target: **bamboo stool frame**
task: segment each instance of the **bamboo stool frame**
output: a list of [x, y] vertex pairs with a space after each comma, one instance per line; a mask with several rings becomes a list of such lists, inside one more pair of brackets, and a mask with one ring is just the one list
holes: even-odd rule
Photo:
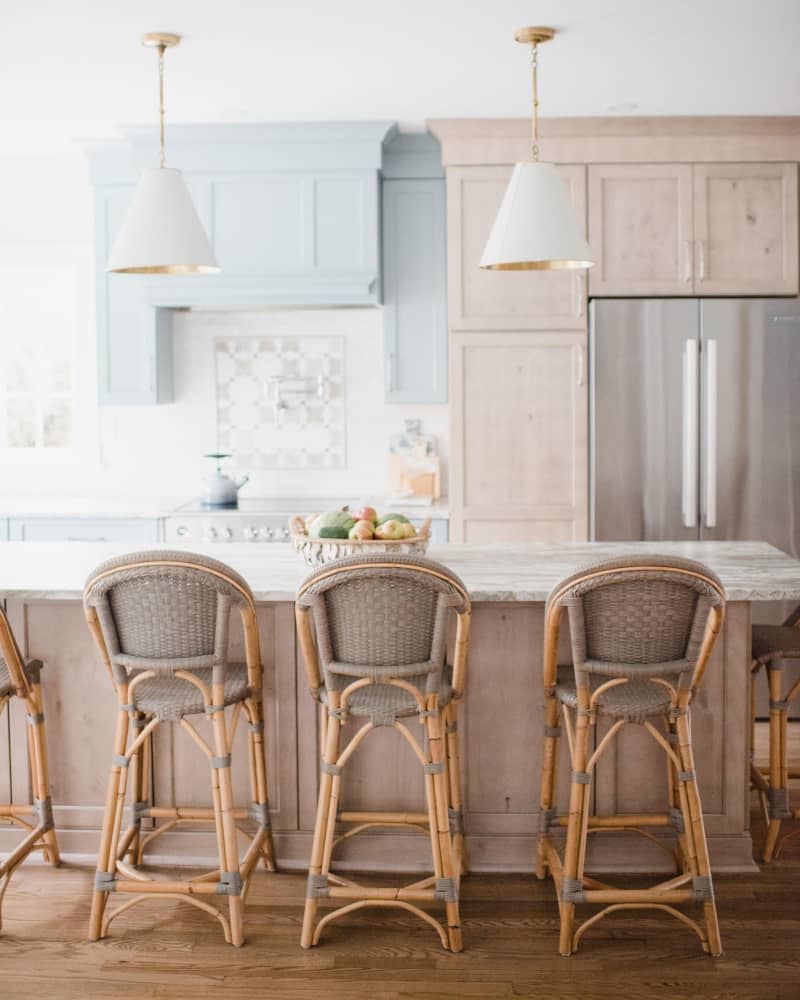
[[[464, 696], [471, 615], [470, 595], [450, 578], [420, 565], [403, 565], [406, 570], [446, 580], [464, 599], [466, 610], [457, 613], [451, 700], [440, 708], [437, 693], [424, 693], [407, 681], [400, 678], [356, 679], [342, 691], [328, 691], [326, 705], [321, 698], [323, 679], [310, 611], [296, 603], [295, 616], [311, 694], [320, 705], [321, 775], [301, 939], [304, 950], [317, 945], [326, 924], [366, 906], [408, 910], [431, 926], [437, 933], [443, 947], [457, 953], [462, 950], [459, 902], [461, 876], [469, 871], [464, 831], [456, 702]], [[392, 727], [406, 740], [423, 768], [427, 811], [423, 813], [339, 811], [341, 771], [375, 725], [366, 721], [342, 749], [340, 732], [346, 721], [348, 700], [358, 690], [373, 683], [396, 686], [414, 697], [424, 735], [422, 745], [403, 721], [395, 720]], [[332, 853], [336, 845], [372, 827], [399, 827], [427, 833], [430, 838], [434, 875], [400, 887], [370, 888], [331, 872]], [[444, 901], [446, 923], [442, 923], [416, 904]], [[346, 573], [363, 568], [397, 568], [398, 563], [348, 563]], [[335, 899], [343, 904], [318, 918], [319, 898]], [[337, 822], [352, 826], [336, 837]], [[325, 577], [344, 571], [332, 566]], [[298, 592], [298, 598], [305, 594], [306, 584]], [[319, 573], [313, 577], [314, 584], [321, 578]]]
[[[794, 828], [782, 834], [784, 820], [800, 821], [800, 806], [792, 807], [789, 800], [790, 780], [800, 778], [800, 766], [790, 767], [788, 757], [788, 718], [791, 704], [800, 694], [800, 677], [784, 691], [783, 661], [787, 659], [800, 659], [800, 606], [784, 621], [783, 626], [798, 629], [797, 652], [784, 651], [782, 657], [753, 659], [751, 671], [751, 784], [758, 794], [760, 810], [766, 833], [762, 851], [762, 859], [766, 864], [779, 857], [783, 847], [788, 841], [800, 835], [800, 823], [795, 822]], [[766, 771], [757, 767], [753, 758], [756, 716], [755, 683], [763, 665], [766, 670], [770, 712], [769, 719], [769, 762]]]
[[0, 929], [2, 929], [2, 903], [14, 871], [34, 851], [41, 851], [45, 861], [58, 867], [61, 861], [53, 819], [45, 731], [44, 707], [40, 677], [41, 663], [26, 674], [23, 660], [4, 610], [0, 606], [0, 652], [5, 662], [14, 691], [0, 697], [0, 717], [14, 696], [20, 698], [25, 704], [27, 711], [27, 731], [28, 755], [33, 803], [29, 805], [21, 804], [0, 804], [0, 820], [21, 828], [26, 836], [0, 864]]
[[[536, 875], [543, 880], [550, 872], [556, 887], [560, 920], [559, 953], [567, 957], [575, 952], [584, 933], [607, 915], [621, 909], [656, 909], [668, 913], [697, 933], [704, 951], [718, 957], [722, 950], [700, 797], [695, 772], [690, 727], [689, 704], [701, 683], [724, 618], [724, 594], [714, 579], [676, 567], [638, 565], [590, 570], [582, 577], [572, 577], [566, 586], [552, 594], [547, 606], [544, 647], [545, 733], [540, 794], [541, 831], [537, 850]], [[589, 736], [596, 724], [598, 699], [612, 687], [626, 683], [628, 678], [610, 678], [593, 691], [587, 686], [577, 686], [577, 709], [571, 710], [556, 697], [559, 631], [564, 607], [560, 602], [572, 588], [589, 579], [629, 572], [665, 572], [697, 578], [717, 592], [721, 603], [710, 610], [701, 647], [689, 686], [675, 686], [662, 678], [650, 677], [650, 681], [664, 686], [670, 694], [670, 705], [663, 734], [648, 720], [642, 726], [665, 752], [667, 763], [669, 813], [659, 814], [619, 814], [612, 816], [591, 815], [591, 783], [597, 764], [622, 728], [632, 723], [617, 718], [591, 753]], [[664, 847], [645, 827], [677, 827], [677, 849], [674, 853], [677, 875], [644, 889], [620, 889], [584, 875], [588, 835], [598, 831], [623, 830], [639, 834]], [[554, 808], [557, 753], [562, 719], [570, 752], [572, 772], [568, 817], [556, 817]], [[603, 908], [575, 927], [575, 910], [578, 903], [603, 904]], [[550, 834], [551, 826], [566, 827], [566, 841], [563, 861]], [[676, 908], [681, 905], [702, 903], [703, 924]], [[575, 781], [576, 774], [589, 776], [589, 781]]]
[[[277, 870], [268, 812], [268, 787], [264, 752], [263, 675], [257, 619], [252, 595], [230, 576], [202, 564], [164, 559], [137, 559], [134, 555], [129, 563], [120, 564], [89, 579], [84, 590], [84, 610], [87, 623], [119, 698], [114, 758], [110, 771], [90, 918], [89, 937], [92, 942], [106, 936], [111, 922], [134, 905], [154, 896], [183, 900], [206, 912], [219, 921], [227, 944], [243, 945], [243, 913], [252, 874], [260, 858], [269, 872]], [[209, 760], [213, 808], [148, 806], [152, 753], [151, 736], [162, 720], [131, 709], [135, 687], [156, 675], [156, 670], [143, 671], [124, 684], [115, 683], [111, 659], [95, 608], [87, 603], [92, 587], [105, 577], [135, 568], [173, 567], [201, 572], [219, 578], [241, 595], [243, 602], [239, 607], [244, 633], [249, 696], [232, 706], [229, 720], [224, 705], [224, 683], [207, 684], [188, 671], [176, 670], [174, 675], [192, 684], [200, 691], [212, 729], [212, 746], [184, 716], [178, 722]], [[214, 823], [219, 853], [219, 868], [188, 880], [157, 880], [137, 869], [143, 862], [145, 849], [160, 836], [180, 824]], [[247, 719], [250, 781], [254, 810], [234, 808], [231, 772], [232, 746], [243, 709]], [[130, 824], [122, 834], [123, 817], [129, 769], [134, 800]], [[132, 896], [110, 914], [105, 913], [110, 890]], [[228, 916], [205, 898], [212, 895], [228, 896]], [[141, 823], [144, 816], [166, 822], [143, 836]], [[257, 819], [260, 828], [252, 836], [239, 825], [248, 817]], [[236, 835], [242, 834], [249, 842], [241, 862]], [[135, 735], [129, 743], [129, 729]]]

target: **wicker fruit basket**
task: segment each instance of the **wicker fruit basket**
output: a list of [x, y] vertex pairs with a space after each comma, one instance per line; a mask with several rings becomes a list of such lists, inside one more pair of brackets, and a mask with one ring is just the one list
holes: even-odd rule
[[304, 518], [300, 515], [289, 518], [290, 537], [295, 550], [301, 553], [306, 563], [311, 566], [318, 566], [347, 556], [365, 553], [387, 553], [424, 555], [430, 542], [430, 517], [425, 520], [415, 536], [397, 540], [379, 539], [361, 540], [320, 538], [309, 536], [305, 528]]

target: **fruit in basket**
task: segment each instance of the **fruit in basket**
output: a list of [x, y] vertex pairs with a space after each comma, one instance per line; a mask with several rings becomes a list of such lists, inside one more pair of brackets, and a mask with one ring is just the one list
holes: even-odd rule
[[410, 538], [415, 537], [417, 533], [416, 527], [412, 523], [408, 522], [404, 524], [404, 538]]
[[391, 513], [391, 512], [382, 516], [377, 519], [376, 526], [379, 527], [390, 521], [395, 521], [404, 524], [410, 523], [408, 519], [405, 515], [397, 513]]
[[[312, 529], [309, 533], [322, 538], [346, 538], [355, 521], [348, 511], [336, 510], [320, 514], [313, 523]], [[338, 532], [333, 534], [326, 533], [330, 531]]]
[[400, 540], [406, 537], [405, 532], [405, 524], [398, 520], [394, 519], [390, 519], [378, 524], [375, 530], [375, 537], [384, 540]]
[[323, 526], [317, 530], [317, 537], [325, 539], [348, 539], [348, 531], [345, 527], [331, 526]]
[[368, 519], [359, 519], [350, 530], [348, 535], [349, 539], [359, 541], [364, 541], [373, 539], [374, 535], [372, 521]]
[[304, 519], [304, 527], [307, 534], [312, 535], [314, 534], [313, 527], [314, 523], [320, 515], [319, 513], [315, 513], [308, 516]]
[[373, 526], [378, 522], [378, 514], [374, 507], [368, 506], [363, 506], [352, 512], [352, 515], [357, 522], [364, 520], [370, 522]]

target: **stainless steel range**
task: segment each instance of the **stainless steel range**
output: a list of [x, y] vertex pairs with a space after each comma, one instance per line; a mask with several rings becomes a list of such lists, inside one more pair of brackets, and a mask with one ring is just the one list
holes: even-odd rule
[[241, 498], [237, 508], [212, 508], [204, 506], [198, 501], [192, 501], [179, 508], [164, 521], [164, 541], [169, 542], [248, 542], [274, 543], [285, 542], [289, 540], [288, 518], [295, 514], [331, 508], [332, 500], [275, 500], [255, 498], [249, 499]]

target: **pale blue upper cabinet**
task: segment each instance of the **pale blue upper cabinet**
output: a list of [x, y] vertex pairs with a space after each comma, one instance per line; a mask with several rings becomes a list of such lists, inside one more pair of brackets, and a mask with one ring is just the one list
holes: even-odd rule
[[104, 403], [159, 403], [172, 399], [170, 309], [195, 306], [324, 305], [380, 305], [381, 295], [380, 222], [380, 176], [384, 141], [395, 132], [391, 122], [263, 125], [171, 126], [167, 136], [168, 164], [181, 168], [222, 270], [216, 275], [153, 277], [105, 274], [105, 261], [133, 193], [140, 167], [156, 163], [157, 136], [153, 129], [126, 130], [126, 141], [89, 150], [90, 175], [96, 191], [97, 318], [100, 400]]
[[387, 146], [384, 161], [383, 202], [383, 260], [385, 395], [387, 402], [406, 403], [443, 403], [447, 401], [446, 235], [445, 214], [445, 187], [438, 143], [428, 135], [400, 135]]

